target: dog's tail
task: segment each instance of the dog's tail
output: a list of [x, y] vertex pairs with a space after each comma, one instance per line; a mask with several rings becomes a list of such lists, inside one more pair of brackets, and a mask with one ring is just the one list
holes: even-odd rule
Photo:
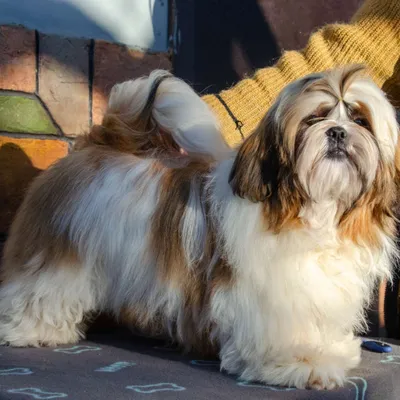
[[162, 153], [184, 153], [218, 160], [228, 153], [229, 147], [223, 138], [219, 130], [217, 120], [207, 105], [194, 91], [189, 85], [164, 70], [155, 70], [149, 76], [124, 82], [116, 85], [112, 88], [109, 98], [108, 106], [101, 125], [93, 127], [91, 131], [76, 147], [82, 147], [86, 144], [93, 143], [109, 146], [119, 150], [142, 156], [151, 156]]

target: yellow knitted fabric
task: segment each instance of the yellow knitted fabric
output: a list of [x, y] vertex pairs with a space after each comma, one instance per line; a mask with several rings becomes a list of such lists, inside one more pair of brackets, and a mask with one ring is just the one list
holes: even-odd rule
[[[362, 7], [357, 11], [350, 24], [341, 24], [327, 25], [312, 35], [305, 49], [300, 52], [292, 51], [285, 52], [275, 66], [258, 70], [253, 77], [241, 81], [230, 89], [222, 91], [220, 95], [236, 118], [243, 123], [242, 131], [245, 137], [252, 132], [283, 87], [292, 81], [310, 73], [329, 69], [336, 66], [354, 63], [361, 63], [367, 66], [371, 76], [379, 86], [383, 87], [394, 104], [400, 106], [400, 0], [366, 0]], [[202, 97], [216, 113], [220, 121], [223, 134], [229, 144], [233, 146], [242, 140], [236, 125], [224, 106], [213, 94]]]

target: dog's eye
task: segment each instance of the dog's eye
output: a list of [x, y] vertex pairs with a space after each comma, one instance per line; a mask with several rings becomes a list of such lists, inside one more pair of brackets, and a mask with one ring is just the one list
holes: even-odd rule
[[322, 120], [324, 118], [322, 118], [317, 115], [311, 115], [307, 117], [306, 122], [307, 124], [311, 126], [312, 125]]
[[369, 128], [369, 125], [368, 121], [364, 118], [356, 118], [352, 121], [355, 123], [360, 126], [361, 126], [365, 128]]

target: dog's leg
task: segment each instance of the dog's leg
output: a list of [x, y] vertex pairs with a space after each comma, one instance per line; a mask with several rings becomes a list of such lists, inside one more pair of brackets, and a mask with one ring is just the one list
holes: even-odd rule
[[311, 344], [305, 346], [299, 345], [288, 348], [282, 347], [279, 351], [273, 350], [264, 354], [258, 353], [254, 347], [249, 353], [249, 347], [246, 348], [247, 355], [239, 349], [240, 345], [231, 340], [222, 347], [221, 355], [222, 367], [230, 373], [239, 374], [241, 379], [248, 381], [257, 381], [272, 385], [277, 385], [291, 387], [317, 389], [333, 389], [344, 384], [347, 371], [357, 366], [360, 360], [361, 352], [360, 341], [349, 335], [342, 340], [323, 345], [325, 346], [315, 346]]
[[305, 346], [300, 345], [286, 351], [282, 350], [282, 355], [277, 355], [276, 358], [270, 361], [263, 367], [262, 372], [261, 380], [276, 384], [321, 390], [328, 389], [333, 389], [344, 385], [347, 371], [357, 366], [360, 361], [361, 353], [360, 340], [354, 338], [353, 335], [349, 335], [340, 341], [329, 342], [316, 346], [312, 344]]
[[31, 346], [54, 346], [59, 344], [74, 343], [84, 336], [83, 320], [85, 315], [96, 308], [96, 297], [90, 273], [80, 266], [72, 265], [53, 265], [32, 273], [17, 273], [2, 283], [0, 287], [0, 343], [18, 347]]
[[309, 358], [312, 364], [312, 370], [306, 386], [307, 388], [318, 389], [332, 389], [344, 385], [346, 373], [357, 366], [361, 359], [361, 341], [350, 334], [348, 336], [339, 341], [333, 343], [325, 344], [325, 348], [320, 349], [320, 351], [314, 352], [314, 357]]
[[357, 366], [361, 355], [360, 340], [356, 339], [352, 333], [346, 334], [332, 322], [325, 325], [323, 331], [310, 313], [308, 318], [299, 318], [299, 313], [291, 313], [292, 307], [266, 307], [266, 303], [258, 292], [246, 290], [239, 286], [238, 287], [222, 289], [215, 293], [211, 303], [211, 317], [216, 323], [212, 335], [219, 339], [221, 364], [222, 369], [245, 380], [262, 382], [271, 385], [277, 385], [301, 388], [331, 389], [344, 384], [347, 371]]

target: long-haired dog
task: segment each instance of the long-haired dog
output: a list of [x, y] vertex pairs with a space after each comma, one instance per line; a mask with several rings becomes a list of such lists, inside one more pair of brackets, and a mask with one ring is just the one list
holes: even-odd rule
[[223, 369], [244, 379], [289, 386], [331, 389], [344, 383], [346, 371], [359, 364], [361, 343], [353, 334], [366, 326], [364, 311], [377, 280], [391, 277], [391, 259], [395, 254], [395, 219], [393, 211], [397, 188], [397, 155], [398, 129], [394, 110], [380, 89], [356, 66], [306, 76], [285, 88], [256, 130], [235, 151], [229, 148], [220, 135], [215, 116], [187, 84], [163, 71], [155, 71], [148, 77], [119, 84], [112, 91], [104, 121], [78, 142], [76, 150], [41, 174], [32, 185], [16, 217], [5, 247], [0, 292], [0, 341], [15, 346], [35, 346], [74, 343], [84, 336], [85, 320], [93, 313], [110, 312], [123, 321], [153, 333], [166, 333], [188, 348], [218, 348]]

